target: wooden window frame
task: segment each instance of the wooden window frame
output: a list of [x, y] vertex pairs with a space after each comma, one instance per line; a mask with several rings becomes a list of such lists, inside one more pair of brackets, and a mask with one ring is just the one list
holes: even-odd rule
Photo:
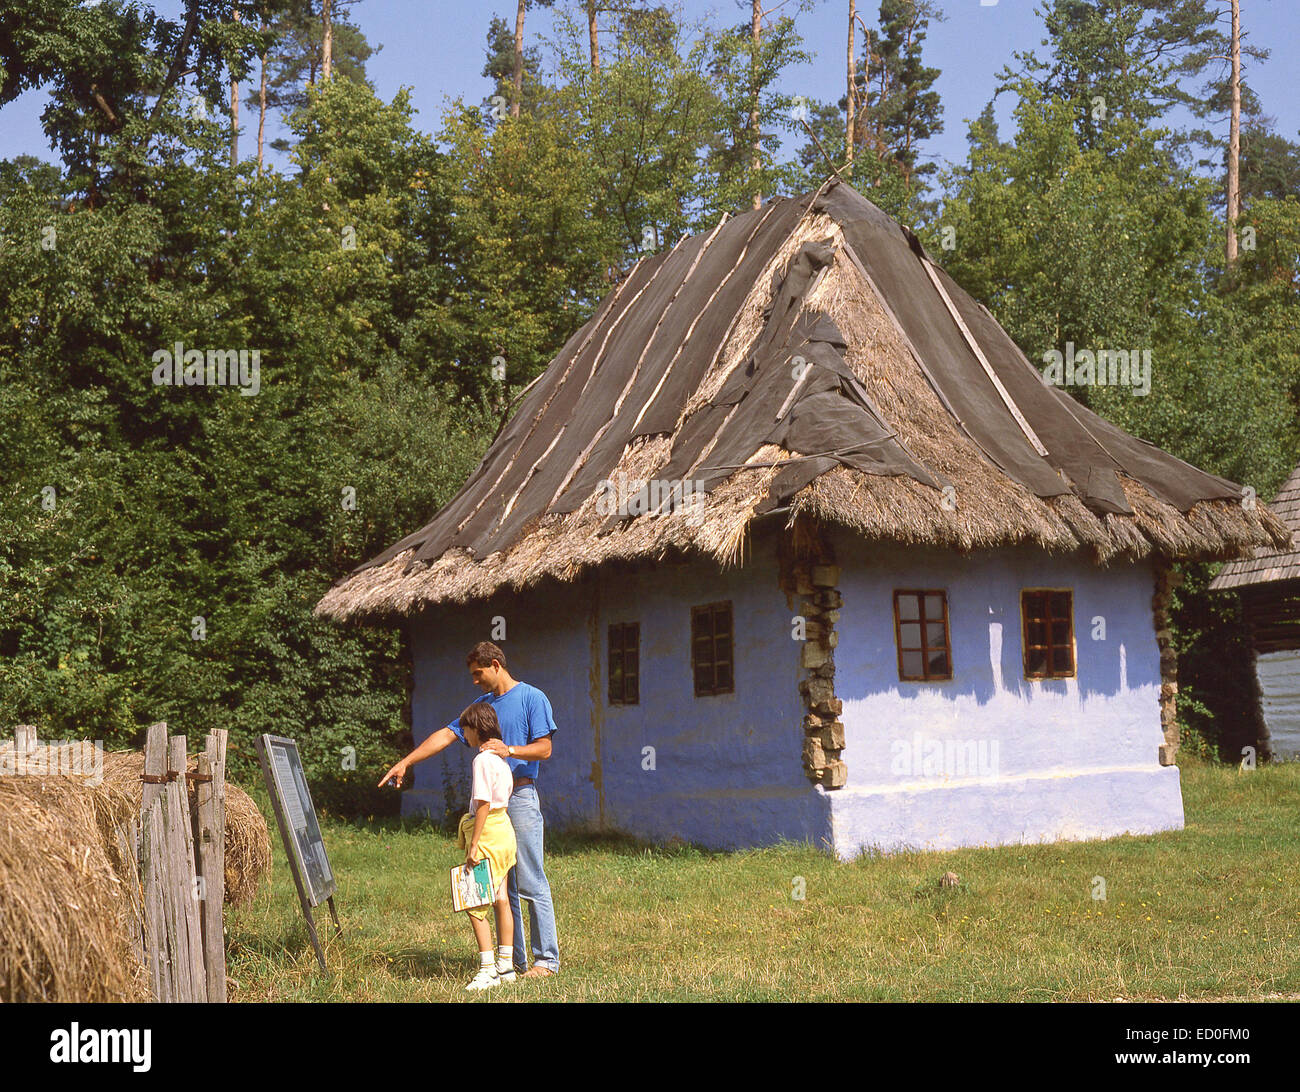
[[[926, 588], [905, 588], [893, 590], [893, 609], [898, 672], [900, 681], [915, 682], [934, 682], [951, 681], [953, 677], [953, 661], [949, 620], [949, 611], [946, 589]], [[907, 675], [904, 666], [901, 626], [905, 622], [901, 618], [899, 607], [900, 596], [918, 596], [918, 618], [906, 620], [906, 624], [919, 624], [921, 633], [921, 648], [907, 648], [909, 652], [921, 651], [922, 663], [922, 675]], [[932, 646], [928, 645], [927, 624], [941, 620], [927, 618], [925, 611], [925, 597], [939, 595], [942, 606], [943, 646]], [[941, 651], [946, 655], [947, 673], [931, 673], [929, 658], [932, 653]]]
[[[690, 657], [693, 689], [696, 697], [713, 696], [735, 692], [735, 619], [732, 601], [727, 600], [691, 607]], [[701, 688], [699, 682], [700, 668], [706, 664], [698, 658], [697, 635], [697, 620], [706, 615], [709, 619], [710, 657], [707, 662], [713, 678], [713, 688]], [[729, 623], [727, 638], [729, 649], [729, 657], [721, 660], [717, 656], [718, 635], [715, 620], [720, 610], [725, 610]], [[724, 686], [718, 684], [717, 671], [719, 664], [726, 664], [730, 669], [730, 683]]]
[[[1074, 621], [1073, 587], [1030, 587], [1021, 589], [1020, 602], [1022, 646], [1022, 665], [1025, 679], [1030, 680], [1064, 679], [1077, 677], [1077, 644]], [[1066, 672], [1053, 671], [1053, 649], [1068, 647], [1052, 641], [1052, 621], [1057, 620], [1051, 613], [1050, 597], [1053, 593], [1069, 595], [1068, 632], [1069, 640], [1070, 670]], [[1046, 596], [1046, 613], [1040, 617], [1036, 615], [1034, 620], [1043, 621], [1046, 627], [1046, 644], [1031, 644], [1029, 637], [1030, 616], [1026, 609], [1026, 598], [1032, 595]], [[1030, 672], [1030, 650], [1047, 650], [1046, 669], [1041, 672]]]
[[[608, 673], [607, 697], [609, 705], [639, 705], [640, 655], [639, 622], [619, 622], [610, 624], [607, 631]], [[626, 656], [629, 650], [635, 651], [637, 664], [636, 669], [630, 676], [626, 670]], [[620, 684], [617, 695], [615, 691], [615, 665], [616, 653], [622, 672], [618, 677]], [[633, 695], [628, 696], [628, 683], [630, 677], [633, 681]], [[616, 634], [619, 641], [616, 646]]]

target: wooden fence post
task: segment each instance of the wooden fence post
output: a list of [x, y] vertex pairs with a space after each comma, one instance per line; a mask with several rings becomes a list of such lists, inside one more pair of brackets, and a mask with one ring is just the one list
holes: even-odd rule
[[167, 896], [163, 788], [166, 777], [166, 723], [159, 722], [149, 726], [146, 737], [142, 797], [140, 842], [143, 860], [144, 949], [148, 960], [152, 995], [155, 1001], [165, 1003], [175, 1000], [174, 981], [168, 920], [170, 916]]
[[196, 801], [197, 822], [196, 833], [201, 875], [203, 879], [202, 923], [203, 955], [207, 980], [207, 1001], [224, 1004], [227, 1000], [224, 933], [225, 787], [224, 782], [227, 736], [226, 730], [217, 730], [207, 735], [205, 752], [199, 756]]
[[15, 750], [18, 756], [29, 754], [35, 750], [39, 744], [36, 727], [31, 725], [18, 725], [14, 728]]
[[178, 905], [178, 943], [185, 960], [183, 980], [186, 985], [184, 1001], [205, 1001], [207, 996], [200, 917], [200, 898], [203, 892], [197, 877], [194, 841], [187, 787], [187, 761], [186, 736], [178, 735], [170, 738], [167, 794], [169, 798], [169, 850], [174, 869], [173, 887]]

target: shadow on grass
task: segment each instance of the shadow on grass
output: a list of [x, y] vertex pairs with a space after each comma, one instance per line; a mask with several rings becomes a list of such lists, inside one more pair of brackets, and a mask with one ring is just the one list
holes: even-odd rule
[[395, 950], [387, 956], [392, 962], [387, 965], [387, 971], [396, 978], [466, 981], [473, 977], [478, 967], [478, 956], [465, 945], [465, 950], [454, 953], [436, 951], [431, 949], [413, 948]]
[[[650, 857], [656, 859], [711, 859], [735, 857], [770, 850], [789, 850], [825, 852], [809, 842], [779, 841], [768, 846], [730, 850], [713, 849], [675, 837], [661, 842], [613, 831], [559, 830], [548, 828], [545, 833], [545, 853], [549, 856], [577, 856], [593, 852], [628, 857]], [[372, 836], [391, 834], [416, 834], [421, 832], [444, 837], [455, 837], [456, 824], [439, 821], [426, 816], [348, 817], [327, 814], [322, 817], [329, 825]]]

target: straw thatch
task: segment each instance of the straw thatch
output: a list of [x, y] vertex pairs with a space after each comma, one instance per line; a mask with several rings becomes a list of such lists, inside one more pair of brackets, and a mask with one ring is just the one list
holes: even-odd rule
[[[430, 524], [342, 579], [317, 605], [317, 613], [340, 620], [407, 615], [429, 604], [479, 599], [546, 579], [574, 580], [583, 570], [615, 561], [659, 560], [671, 554], [696, 554], [731, 565], [742, 557], [747, 534], [767, 512], [791, 526], [800, 514], [847, 528], [868, 538], [962, 550], [1028, 544], [1056, 552], [1082, 552], [1099, 564], [1155, 556], [1174, 559], [1228, 559], [1256, 546], [1289, 542], [1289, 531], [1263, 505], [1242, 506], [1232, 483], [1210, 477], [1154, 449], [1144, 469], [1203, 497], [1179, 508], [1128, 471], [1115, 453], [1127, 438], [1056, 390], [1035, 412], [1069, 420], [1072, 435], [1096, 446], [1098, 479], [1109, 474], [1109, 496], [1103, 482], [1072, 481], [1062, 465], [1082, 465], [1045, 457], [1047, 486], [1038, 469], [1038, 493], [1015, 478], [989, 452], [988, 433], [957, 417], [897, 316], [846, 237], [848, 226], [808, 199], [749, 215], [707, 236], [683, 241], [656, 266], [639, 265], [553, 363], [464, 489]], [[710, 485], [707, 505], [615, 521], [597, 512], [596, 470], [634, 483], [658, 477], [684, 446], [690, 427], [712, 410], [717, 416], [740, 407], [722, 397], [732, 380], [755, 371], [755, 353], [772, 343], [777, 301], [801, 318], [827, 318], [844, 338], [843, 358], [896, 446], [893, 459], [920, 472], [869, 473], [853, 463], [761, 444], [723, 480]], [[729, 280], [746, 268], [750, 286], [715, 353], [695, 347]], [[748, 249], [727, 269], [702, 272], [709, 249], [744, 236], [747, 247], [767, 247], [746, 267]], [[980, 335], [1004, 382], [1025, 381], [1023, 355], [1008, 357], [1009, 340]], [[693, 369], [673, 422], [648, 435], [643, 416], [668, 422], [661, 401], [683, 369]], [[699, 313], [684, 334], [674, 311], [695, 275], [704, 282], [693, 305]], [[712, 469], [711, 455], [731, 416], [691, 460], [682, 478]], [[782, 469], [812, 466], [821, 470], [789, 494], [778, 496]], [[793, 271], [812, 245], [831, 255], [829, 262], [800, 282]], [[1029, 452], [1027, 428], [1021, 436], [1007, 410], [994, 403], [999, 422]], [[612, 463], [601, 463], [602, 440], [629, 437]], [[951, 285], [947, 289], [971, 325], [977, 304]], [[655, 275], [685, 278], [673, 294], [655, 296]], [[608, 421], [593, 425], [595, 395], [612, 402]], [[555, 413], [564, 418], [547, 444], [539, 430]], [[940, 489], [920, 479], [950, 483], [956, 504], [944, 503]], [[971, 354], [972, 385], [992, 391]], [[566, 382], [581, 385], [581, 397], [562, 405]], [[934, 321], [960, 325], [934, 301]], [[780, 239], [761, 242], [781, 215]], [[679, 340], [665, 348], [663, 333], [673, 325]], [[634, 362], [628, 359], [637, 343], [644, 345]]]

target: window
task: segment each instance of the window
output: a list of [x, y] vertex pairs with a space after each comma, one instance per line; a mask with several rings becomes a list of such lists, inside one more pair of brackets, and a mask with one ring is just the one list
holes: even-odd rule
[[1075, 676], [1075, 663], [1072, 612], [1072, 590], [1028, 589], [1022, 591], [1021, 601], [1025, 678], [1062, 678]]
[[692, 608], [692, 660], [695, 696], [705, 696], [734, 692], [732, 606], [731, 602], [721, 602]]
[[609, 626], [609, 704], [639, 704], [639, 623], [615, 623]]
[[895, 590], [894, 595], [894, 614], [898, 655], [899, 679], [906, 681], [930, 681], [952, 679], [952, 664], [946, 595], [945, 590], [921, 590]]

